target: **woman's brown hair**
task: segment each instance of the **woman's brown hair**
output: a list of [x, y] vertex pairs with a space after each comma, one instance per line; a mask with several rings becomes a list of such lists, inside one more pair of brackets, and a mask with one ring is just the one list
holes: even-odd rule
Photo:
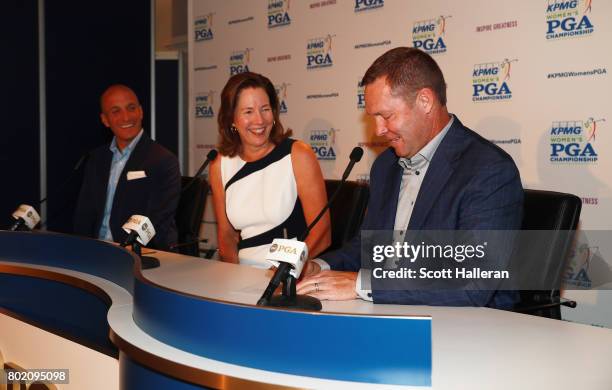
[[276, 145], [292, 134], [291, 130], [285, 131], [279, 119], [279, 100], [274, 86], [268, 78], [260, 74], [249, 72], [245, 72], [234, 75], [230, 78], [223, 89], [221, 96], [221, 104], [217, 119], [218, 123], [219, 141], [218, 150], [222, 155], [232, 157], [239, 153], [242, 145], [238, 132], [232, 129], [233, 125], [235, 109], [242, 90], [250, 88], [260, 88], [264, 90], [268, 96], [273, 114], [274, 122], [270, 135], [270, 140]]

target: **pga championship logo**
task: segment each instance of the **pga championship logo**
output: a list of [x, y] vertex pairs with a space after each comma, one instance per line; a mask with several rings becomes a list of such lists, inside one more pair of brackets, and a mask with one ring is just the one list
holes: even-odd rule
[[195, 114], [196, 118], [214, 118], [213, 103], [213, 97], [214, 91], [209, 91], [209, 92], [196, 95], [195, 102]]
[[571, 38], [589, 35], [593, 33], [595, 29], [590, 17], [592, 9], [592, 0], [547, 0], [546, 9], [546, 40], [553, 40], [567, 38]]
[[276, 94], [277, 94], [279, 102], [279, 113], [284, 114], [288, 113], [287, 96], [287, 91], [288, 87], [290, 84], [283, 82], [283, 83], [279, 85], [275, 85]]
[[230, 56], [230, 65], [229, 63], [230, 71], [230, 76], [250, 71], [249, 66], [251, 59], [251, 52], [253, 49], [246, 48], [248, 49], [237, 51], [233, 51]]
[[436, 18], [414, 22], [412, 33], [413, 47], [420, 49], [430, 54], [430, 55], [443, 53], [447, 51], [447, 46], [444, 40], [445, 38], [447, 20], [452, 16], [444, 16], [442, 15]]
[[384, 7], [384, 0], [355, 0], [355, 3], [354, 12], [358, 12], [375, 9]]
[[507, 58], [500, 62], [483, 63], [474, 65], [472, 79], [473, 92], [472, 99], [475, 102], [507, 100], [512, 99], [511, 80], [511, 75], [512, 63], [519, 61], [516, 59], [509, 59]]
[[365, 91], [364, 93], [365, 87], [360, 83], [362, 82], [358, 82], [357, 91], [357, 107], [360, 111], [361, 110], [365, 109]]
[[212, 40], [214, 36], [212, 28], [213, 22], [213, 12], [203, 16], [198, 17], [194, 22], [195, 40], [197, 42], [201, 41]]
[[312, 130], [310, 133], [310, 144], [313, 150], [317, 156], [318, 160], [336, 160], [336, 153], [334, 149], [336, 142], [336, 133], [340, 130], [331, 128], [330, 129], [320, 130]]
[[307, 70], [327, 67], [331, 67], [333, 65], [332, 50], [332, 41], [334, 36], [328, 34], [327, 36], [319, 38], [310, 39], [307, 43], [307, 52], [306, 56], [307, 60]]
[[591, 117], [583, 121], [557, 121], [552, 123], [550, 130], [550, 161], [553, 163], [564, 163], [585, 164], [598, 162], [598, 153], [595, 147], [595, 142], [597, 138], [599, 129], [605, 120], [604, 118], [596, 119]]
[[291, 24], [291, 19], [289, 13], [290, 4], [290, 0], [268, 0], [268, 28], [272, 28], [276, 27], [285, 26]]

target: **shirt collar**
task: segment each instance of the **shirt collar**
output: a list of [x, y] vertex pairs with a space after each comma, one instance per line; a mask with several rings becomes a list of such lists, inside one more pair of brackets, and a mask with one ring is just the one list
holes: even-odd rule
[[109, 148], [113, 153], [114, 154], [118, 153], [121, 155], [131, 154], [132, 150], [134, 149], [136, 145], [142, 137], [144, 131], [142, 128], [136, 137], [122, 150], [121, 152], [117, 146], [116, 141], [116, 137], [113, 137], [113, 139], [111, 143]]
[[401, 167], [405, 169], [420, 168], [431, 161], [439, 145], [453, 124], [455, 118], [452, 114], [448, 122], [442, 130], [419, 151], [411, 158], [401, 157], [398, 162]]

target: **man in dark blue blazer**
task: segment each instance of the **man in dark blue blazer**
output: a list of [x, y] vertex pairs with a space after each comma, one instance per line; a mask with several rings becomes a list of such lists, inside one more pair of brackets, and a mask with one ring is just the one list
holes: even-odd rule
[[123, 85], [113, 85], [104, 92], [101, 98], [101, 119], [104, 125], [112, 130], [114, 137], [110, 145], [104, 145], [91, 152], [85, 171], [84, 178], [74, 216], [74, 230], [76, 234], [118, 242], [122, 242], [127, 236], [121, 227], [133, 214], [144, 215], [150, 219], [156, 231], [156, 235], [148, 246], [160, 249], [168, 249], [177, 242], [177, 232], [175, 216], [180, 194], [180, 172], [177, 158], [170, 152], [149, 138], [142, 129], [143, 112], [137, 97], [131, 89]]
[[[521, 225], [523, 193], [518, 170], [511, 157], [501, 149], [461, 124], [458, 118], [448, 113], [446, 106], [446, 85], [440, 68], [428, 54], [413, 48], [395, 48], [380, 56], [366, 72], [362, 82], [365, 87], [366, 112], [375, 118], [377, 135], [384, 137], [390, 142], [390, 147], [378, 157], [371, 168], [370, 183], [370, 196], [367, 212], [360, 230], [396, 230], [404, 237], [406, 231], [425, 230], [519, 230]], [[298, 285], [298, 293], [332, 300], [361, 298], [380, 303], [511, 308], [518, 298], [517, 292], [483, 289], [407, 289], [403, 290], [370, 288], [362, 285], [370, 280], [370, 275], [357, 275], [370, 271], [362, 266], [372, 259], [362, 259], [359, 235], [340, 249], [307, 263], [304, 278]], [[499, 253], [497, 267], [507, 266], [512, 248], [510, 239], [509, 246]]]

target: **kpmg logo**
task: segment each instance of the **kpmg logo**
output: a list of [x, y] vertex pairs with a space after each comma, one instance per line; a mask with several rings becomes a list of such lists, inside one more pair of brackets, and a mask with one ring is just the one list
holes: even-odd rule
[[358, 12], [375, 9], [384, 7], [384, 0], [355, 0], [355, 3], [354, 12]]
[[275, 85], [276, 94], [277, 94], [279, 101], [279, 113], [284, 114], [288, 113], [287, 96], [287, 91], [288, 87], [290, 84], [283, 82], [283, 83], [279, 85]]
[[241, 73], [250, 71], [249, 67], [251, 54], [252, 49], [247, 48], [247, 49], [239, 51], [235, 51], [231, 53], [230, 58], [230, 76]]
[[446, 27], [447, 20], [452, 16], [444, 16], [442, 15], [436, 18], [414, 22], [412, 33], [413, 47], [420, 49], [430, 54], [439, 54], [447, 51], [447, 46], [445, 41]]
[[365, 109], [365, 91], [364, 93], [365, 88], [361, 83], [359, 80], [357, 87], [357, 108], [361, 110], [361, 109]]
[[500, 62], [483, 63], [474, 65], [472, 79], [473, 92], [472, 99], [475, 102], [491, 101], [504, 100], [508, 100], [512, 98], [512, 91], [510, 87], [511, 73], [512, 62], [513, 63], [519, 60], [515, 59], [509, 59], [507, 58]]
[[195, 114], [196, 118], [214, 118], [213, 103], [213, 97], [214, 91], [209, 91], [209, 92], [196, 95], [195, 100]]
[[316, 155], [319, 160], [336, 160], [336, 153], [334, 149], [336, 142], [336, 133], [340, 130], [331, 128], [330, 129], [318, 130], [312, 130], [310, 133], [310, 144]]
[[566, 38], [571, 38], [593, 34], [595, 28], [590, 18], [592, 7], [592, 0], [547, 0], [546, 10], [545, 14], [547, 27], [546, 35], [546, 39], [551, 40]]
[[598, 153], [594, 145], [597, 137], [597, 132], [605, 119], [602, 118], [598, 119], [591, 117], [584, 121], [557, 121], [552, 123], [550, 130], [550, 161], [553, 163], [566, 163], [585, 164], [598, 162]]
[[327, 67], [331, 67], [333, 65], [332, 52], [332, 40], [334, 36], [328, 34], [327, 36], [319, 38], [310, 39], [307, 44], [307, 70]]
[[291, 19], [289, 13], [290, 4], [290, 0], [268, 0], [268, 28], [272, 28], [276, 27], [285, 26], [291, 24]]
[[194, 22], [195, 40], [197, 42], [201, 41], [212, 40], [214, 36], [212, 28], [213, 24], [213, 12], [203, 16], [198, 17]]

